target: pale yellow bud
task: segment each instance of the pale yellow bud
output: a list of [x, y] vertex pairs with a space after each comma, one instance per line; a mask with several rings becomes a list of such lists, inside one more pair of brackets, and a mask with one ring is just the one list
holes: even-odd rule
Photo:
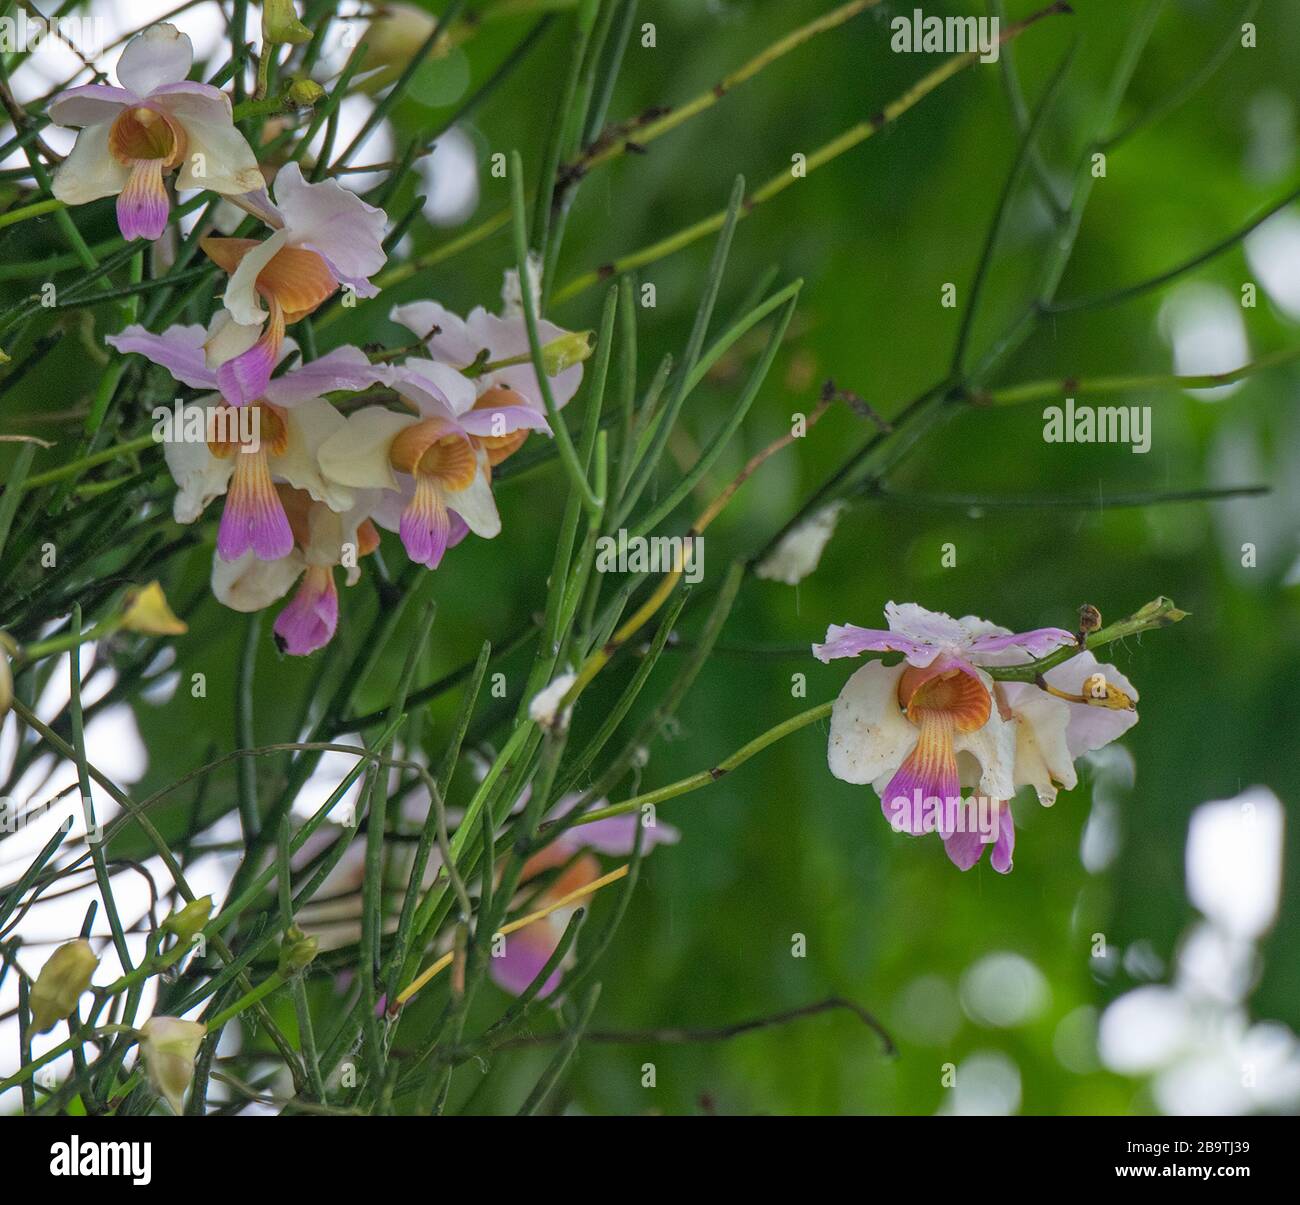
[[30, 992], [29, 1001], [33, 1024], [37, 1032], [45, 1032], [73, 1012], [82, 993], [89, 987], [92, 976], [99, 962], [87, 940], [78, 939], [60, 946], [46, 962]]
[[0, 721], [7, 714], [11, 707], [13, 699], [13, 685], [12, 674], [6, 649], [0, 644]]
[[584, 361], [592, 354], [594, 343], [593, 333], [589, 331], [568, 333], [544, 345], [541, 350], [544, 373], [549, 377], [557, 376], [568, 368]]
[[[360, 86], [362, 90], [372, 95], [382, 90], [397, 79], [419, 49], [434, 31], [438, 19], [429, 12], [409, 5], [385, 3], [360, 39], [367, 47], [361, 65], [361, 72], [365, 77]], [[450, 47], [449, 36], [442, 35], [428, 58], [444, 57]]]
[[193, 1080], [197, 1055], [207, 1028], [201, 1023], [165, 1016], [154, 1016], [138, 1031], [149, 1081], [155, 1092], [164, 1098], [178, 1115], [182, 1113], [185, 1094]]
[[186, 942], [202, 929], [210, 917], [214, 901], [211, 894], [194, 900], [178, 911], [167, 917], [162, 927], [175, 935], [180, 942]]
[[293, 81], [286, 91], [285, 98], [289, 105], [295, 108], [310, 108], [320, 101], [325, 94], [325, 90], [319, 83], [309, 78], [302, 78]]
[[316, 956], [318, 948], [318, 939], [313, 936], [307, 936], [295, 925], [286, 930], [279, 953], [277, 970], [283, 976], [289, 976], [297, 973], [309, 965]]
[[279, 44], [300, 44], [310, 40], [313, 34], [299, 19], [292, 0], [264, 0], [262, 24], [264, 42]]
[[172, 612], [159, 582], [155, 580], [146, 586], [132, 589], [126, 594], [120, 627], [126, 630], [157, 636], [184, 634], [188, 630], [187, 625]]
[[1102, 673], [1098, 672], [1089, 676], [1082, 685], [1082, 700], [1090, 705], [1117, 710], [1135, 710], [1135, 703], [1127, 694], [1109, 682]]

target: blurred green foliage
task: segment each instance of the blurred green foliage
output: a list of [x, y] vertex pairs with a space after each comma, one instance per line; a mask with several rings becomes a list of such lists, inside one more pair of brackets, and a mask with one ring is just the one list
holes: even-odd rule
[[[1057, 1027], [1080, 1006], [1098, 1009], [1138, 981], [1116, 963], [1103, 974], [1090, 954], [1095, 932], [1120, 951], [1145, 941], [1167, 966], [1192, 915], [1182, 872], [1187, 819], [1195, 805], [1264, 782], [1289, 805], [1300, 790], [1296, 690], [1300, 659], [1297, 587], [1283, 582], [1299, 554], [1300, 372], [1263, 372], [1220, 401], [1168, 391], [1118, 400], [1153, 406], [1153, 450], [1043, 443], [1041, 406], [966, 411], [932, 430], [888, 482], [898, 492], [987, 495], [988, 507], [931, 507], [883, 497], [846, 512], [817, 572], [796, 588], [748, 579], [714, 656], [636, 784], [644, 791], [709, 765], [792, 712], [834, 696], [850, 669], [786, 650], [821, 638], [829, 622], [877, 626], [890, 598], [1022, 628], [1070, 624], [1085, 600], [1113, 619], [1164, 593], [1193, 615], [1183, 625], [1107, 651], [1141, 691], [1141, 722], [1124, 740], [1136, 763], [1136, 786], [1121, 795], [1121, 843], [1113, 865], [1089, 874], [1078, 854], [1090, 803], [1090, 777], [1047, 812], [1021, 797], [1015, 873], [956, 872], [935, 840], [893, 835], [872, 792], [830, 777], [823, 725], [800, 732], [708, 789], [662, 806], [683, 840], [647, 859], [638, 894], [601, 972], [596, 1030], [723, 1025], [839, 994], [866, 1005], [895, 1033], [901, 1055], [886, 1060], [874, 1035], [848, 1014], [824, 1015], [713, 1044], [584, 1045], [561, 1098], [587, 1112], [931, 1113], [942, 1107], [941, 1065], [1000, 1050], [1020, 1068], [1024, 1113], [1106, 1113], [1152, 1108], [1139, 1082], [1061, 1063]], [[887, 417], [945, 371], [961, 311], [939, 306], [940, 286], [953, 281], [962, 302], [1018, 140], [995, 64], [963, 72], [885, 131], [754, 211], [739, 227], [719, 309], [726, 315], [769, 266], [806, 282], [789, 341], [742, 431], [698, 495], [702, 501], [813, 403], [823, 378], [857, 391]], [[1216, 241], [1294, 185], [1300, 3], [1268, 0], [1255, 49], [1239, 49], [1188, 103], [1114, 150], [1094, 191], [1060, 295], [1102, 293], [1162, 271]], [[585, 180], [567, 229], [561, 281], [674, 231], [723, 206], [735, 172], [760, 182], [899, 95], [937, 60], [890, 53], [888, 18], [913, 5], [889, 3], [798, 50], [641, 155], [624, 155]], [[439, 602], [434, 641], [417, 681], [437, 678], [526, 623], [542, 594], [562, 499], [555, 463], [501, 483], [502, 538], [464, 543], [420, 591]], [[693, 96], [786, 31], [831, 7], [830, 0], [642, 0], [638, 20], [656, 23], [655, 48], [632, 41], [610, 115], [616, 119]], [[175, 642], [180, 668], [208, 674], [208, 697], [136, 707], [152, 763], [141, 790], [157, 789], [233, 739], [234, 670], [245, 622], [206, 598], [207, 546], [173, 565], [164, 579], [174, 603], [196, 600], [190, 635]], [[1074, 15], [1042, 22], [1015, 44], [1015, 61], [1031, 101], [1074, 41], [1079, 51], [1043, 137], [1044, 156], [1063, 195], [1133, 16], [1130, 0], [1079, 0]], [[999, 382], [1173, 370], [1156, 292], [1116, 307], [1056, 317], [1001, 371]], [[840, 408], [757, 476], [707, 538], [705, 591], [733, 557], [751, 555], [871, 431]], [[470, 124], [482, 167], [478, 221], [506, 203], [506, 183], [485, 171], [489, 154], [518, 147], [535, 173], [566, 62], [570, 23], [564, 17]], [[401, 340], [382, 316], [390, 303], [432, 295], [456, 309], [494, 303], [511, 250], [505, 230], [359, 308], [321, 342]], [[1123, 109], [1125, 121], [1162, 102], [1217, 49], [1240, 9], [1225, 0], [1168, 3]], [[1027, 182], [1016, 196], [974, 336], [977, 353], [1021, 308], [1050, 237], [1046, 215]], [[953, 1003], [963, 972], [998, 950], [1019, 953], [1045, 975], [1051, 998], [1036, 1019], [1006, 1031], [976, 1024]], [[710, 245], [702, 241], [640, 273], [657, 286], [657, 307], [640, 312], [641, 379], [684, 341]], [[1300, 1029], [1300, 830], [1289, 829], [1283, 904], [1252, 1010]], [[305, 702], [326, 692], [315, 666], [266, 651], [255, 681], [259, 738], [291, 740]], [[453, 1096], [482, 1110], [515, 1109], [550, 1055], [545, 1046], [499, 1058], [486, 1085], [473, 1062], [457, 1073]], [[86, 352], [71, 338], [46, 363], [46, 386], [6, 397], [5, 430], [21, 429], [25, 414], [68, 406], [85, 388]], [[685, 458], [712, 433], [760, 342], [721, 365], [691, 400], [674, 452]], [[465, 83], [482, 81], [526, 30], [523, 21], [484, 25], [428, 98], [454, 103]], [[1270, 496], [1227, 502], [1112, 509], [1107, 496], [1209, 485], [1269, 484]], [[1296, 343], [1300, 332], [1265, 296], [1242, 315], [1254, 355]], [[1238, 246], [1194, 274], [1234, 298], [1253, 274]], [[345, 595], [340, 639], [354, 648], [378, 602], [367, 584]], [[577, 717], [577, 736], [593, 728], [631, 670], [624, 665], [597, 683]], [[31, 258], [33, 237], [58, 248], [58, 229], [44, 219], [0, 240], [0, 255]], [[406, 99], [396, 110], [397, 145], [451, 112]], [[595, 327], [603, 290], [593, 289], [553, 313], [568, 327]], [[382, 706], [404, 650], [396, 647], [372, 679], [366, 706]], [[434, 752], [459, 700], [454, 690], [430, 711]], [[232, 807], [234, 777], [220, 777], [207, 799], [212, 814]], [[1262, 115], [1280, 107], [1292, 123], [1270, 149]], [[409, 237], [417, 250], [454, 236], [416, 222]], [[1040, 496], [1077, 501], [1051, 507], [998, 507], [997, 501]], [[495, 987], [477, 1002], [485, 1020], [502, 1007]], [[187, 802], [178, 800], [163, 829], [183, 829]], [[528, 662], [518, 655], [505, 668], [517, 691]], [[1258, 568], [1243, 568], [1240, 545], [1258, 544]], [[927, 12], [967, 12], [973, 4], [929, 2]], [[807, 674], [807, 701], [791, 697], [793, 674]], [[681, 653], [671, 652], [655, 674], [664, 683]], [[645, 1062], [656, 1064], [656, 1088], [640, 1086]], [[791, 957], [794, 934], [806, 935], [807, 957]], [[946, 542], [956, 545], [956, 567], [940, 567]], [[685, 645], [705, 608], [690, 606]]]

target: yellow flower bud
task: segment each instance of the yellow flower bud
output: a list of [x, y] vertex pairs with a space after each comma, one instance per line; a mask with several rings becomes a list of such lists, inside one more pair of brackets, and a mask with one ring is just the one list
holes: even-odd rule
[[264, 0], [262, 21], [263, 41], [269, 43], [288, 43], [297, 45], [310, 40], [313, 34], [299, 19], [292, 0]]
[[191, 902], [181, 909], [167, 917], [163, 924], [163, 929], [174, 934], [180, 942], [187, 942], [204, 927], [210, 917], [214, 901], [212, 895], [207, 895]]
[[310, 108], [320, 101], [325, 94], [325, 90], [319, 83], [309, 78], [301, 78], [293, 81], [285, 92], [285, 99], [289, 105], [295, 108]]
[[[437, 25], [437, 18], [428, 12], [410, 5], [385, 3], [359, 40], [367, 46], [360, 70], [364, 78], [360, 88], [373, 96], [395, 81]], [[432, 59], [443, 57], [451, 47], [450, 36], [443, 34], [428, 57]]]
[[573, 365], [583, 362], [592, 354], [594, 343], [594, 334], [590, 331], [568, 333], [544, 345], [541, 350], [544, 371], [548, 377], [554, 377]]
[[184, 634], [188, 630], [187, 625], [172, 612], [159, 582], [155, 580], [146, 586], [129, 590], [125, 598], [123, 614], [120, 626], [126, 630], [157, 636]]
[[1089, 676], [1082, 685], [1082, 699], [1086, 704], [1115, 710], [1136, 710], [1135, 703], [1128, 695], [1116, 686], [1108, 682], [1103, 673], [1098, 672]]
[[207, 1027], [201, 1023], [165, 1016], [154, 1016], [139, 1030], [140, 1042], [150, 1083], [156, 1093], [165, 1098], [176, 1114], [182, 1114], [185, 1094], [193, 1079], [195, 1061]]
[[35, 1029], [39, 1032], [45, 1032], [74, 1011], [80, 996], [88, 987], [99, 961], [86, 940], [78, 939], [60, 946], [43, 966], [29, 995], [29, 1004]]
[[13, 699], [13, 681], [7, 653], [4, 647], [0, 644], [0, 721], [7, 714], [11, 707]]
[[308, 937], [296, 925], [288, 928], [280, 947], [277, 971], [283, 976], [293, 975], [307, 967], [316, 957], [318, 946], [318, 940], [315, 936]]

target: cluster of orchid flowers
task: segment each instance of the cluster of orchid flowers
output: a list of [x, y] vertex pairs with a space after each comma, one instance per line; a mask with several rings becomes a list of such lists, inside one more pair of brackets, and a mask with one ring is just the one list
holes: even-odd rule
[[[206, 188], [222, 195], [270, 229], [264, 238], [204, 236], [201, 249], [228, 276], [222, 305], [207, 327], [176, 324], [156, 334], [136, 324], [105, 340], [119, 352], [141, 354], [204, 396], [180, 408], [185, 431], [196, 408], [206, 441], [173, 437], [164, 448], [176, 484], [175, 519], [191, 524], [224, 495], [212, 575], [215, 597], [236, 611], [260, 611], [299, 587], [274, 624], [277, 641], [288, 654], [306, 655], [329, 643], [339, 620], [334, 568], [343, 566], [349, 585], [359, 578], [359, 560], [379, 546], [377, 527], [396, 532], [412, 560], [431, 569], [469, 532], [492, 539], [501, 527], [491, 488], [492, 470], [521, 446], [530, 431], [550, 432], [521, 305], [517, 275], [508, 273], [502, 316], [477, 308], [464, 320], [431, 300], [396, 306], [389, 315], [418, 337], [416, 356], [389, 363], [346, 345], [308, 362], [286, 331], [338, 293], [369, 299], [380, 291], [371, 279], [384, 266], [386, 214], [329, 178], [309, 183], [294, 160], [277, 168], [271, 184], [235, 123], [229, 96], [213, 86], [188, 80], [194, 51], [188, 35], [162, 22], [129, 41], [116, 67], [120, 87], [92, 83], [55, 96], [48, 111], [55, 124], [80, 127], [75, 146], [54, 177], [55, 197], [74, 205], [116, 194], [118, 224], [125, 238], [159, 239], [169, 221], [168, 177], [178, 189]], [[540, 320], [544, 367], [557, 409], [571, 400], [580, 385], [589, 339]], [[347, 409], [348, 395], [387, 389], [402, 410], [379, 404]], [[251, 408], [253, 423], [221, 422], [221, 411]]]
[[835, 624], [812, 653], [823, 662], [870, 652], [903, 654], [903, 660], [890, 666], [873, 659], [856, 671], [840, 692], [832, 711], [828, 751], [829, 768], [836, 777], [853, 784], [870, 784], [880, 798], [885, 817], [897, 831], [918, 835], [937, 831], [952, 862], [964, 871], [979, 863], [986, 845], [992, 845], [990, 863], [999, 874], [1011, 871], [1016, 832], [1009, 803], [1019, 788], [1032, 785], [1042, 806], [1052, 806], [1059, 790], [1077, 786], [1076, 759], [1115, 740], [1137, 722], [1135, 688], [1121, 672], [1083, 650], [1028, 682], [995, 679], [985, 667], [1025, 665], [1087, 639], [1055, 627], [1016, 633], [972, 615], [957, 619], [913, 604], [886, 604], [887, 631]]

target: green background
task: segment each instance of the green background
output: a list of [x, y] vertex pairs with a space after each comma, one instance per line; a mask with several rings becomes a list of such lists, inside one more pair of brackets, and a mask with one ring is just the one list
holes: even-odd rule
[[[638, 894], [600, 973], [596, 1030], [723, 1025], [837, 995], [861, 1002], [893, 1031], [901, 1053], [886, 1060], [874, 1035], [845, 1013], [806, 1019], [719, 1043], [584, 1045], [558, 1104], [582, 1112], [932, 1113], [945, 1105], [940, 1068], [980, 1051], [1001, 1051], [1019, 1067], [1024, 1113], [1146, 1112], [1154, 1106], [1140, 1081], [1064, 1066], [1054, 1041], [1060, 1021], [1082, 1005], [1098, 1008], [1143, 980], [1089, 957], [1094, 932], [1121, 951], [1143, 941], [1168, 965], [1193, 915], [1182, 866], [1188, 817], [1195, 806], [1263, 782], [1288, 804], [1297, 794], [1298, 587], [1282, 584], [1297, 556], [1298, 370], [1263, 372], [1218, 402], [1167, 390], [1115, 399], [1153, 408], [1152, 451], [1045, 444], [1040, 406], [964, 411], [929, 433], [888, 481], [899, 492], [987, 496], [978, 509], [873, 499], [846, 512], [817, 572], [797, 587], [747, 579], [713, 658], [638, 778], [643, 791], [709, 766], [779, 720], [835, 695], [853, 667], [799, 653], [833, 622], [878, 626], [890, 598], [1020, 628], [1071, 624], [1083, 601], [1115, 620], [1162, 593], [1193, 614], [1185, 623], [1106, 651], [1141, 691], [1140, 723], [1123, 739], [1137, 766], [1134, 788], [1118, 792], [1121, 846], [1108, 869], [1089, 874], [1078, 856], [1092, 788], [1088, 775], [1049, 812], [1021, 797], [1015, 872], [956, 871], [936, 842], [893, 835], [871, 790], [836, 781], [826, 769], [824, 724], [800, 732], [705, 790], [662, 805], [683, 839], [648, 858]], [[739, 435], [697, 495], [702, 502], [814, 401], [827, 376], [889, 416], [946, 370], [961, 311], [939, 306], [940, 286], [953, 281], [962, 303], [1018, 139], [995, 64], [964, 71], [879, 135], [799, 181], [739, 225], [719, 305], [727, 315], [768, 267], [806, 282], [788, 341]], [[938, 63], [935, 56], [890, 53], [888, 18], [913, 6], [888, 4], [798, 49], [679, 130], [594, 172], [583, 184], [566, 234], [561, 281], [720, 209], [738, 171], [755, 185], [883, 106]], [[1095, 188], [1060, 295], [1085, 296], [1142, 280], [1214, 243], [1296, 184], [1295, 137], [1284, 131], [1272, 169], [1258, 167], [1257, 106], [1267, 97], [1295, 115], [1300, 4], [1267, 0], [1255, 49], [1237, 49], [1195, 97], [1115, 150]], [[437, 677], [517, 628], [540, 606], [563, 496], [555, 463], [501, 483], [502, 537], [462, 544], [423, 590], [440, 608], [421, 682]], [[642, 0], [637, 21], [655, 22], [656, 47], [630, 46], [610, 116], [690, 98], [830, 2]], [[1129, 0], [1079, 0], [1075, 15], [1044, 21], [1016, 42], [1015, 59], [1031, 102], [1075, 38], [1079, 53], [1043, 133], [1044, 156], [1063, 194], [1134, 16]], [[208, 673], [208, 698], [137, 707], [152, 764], [141, 791], [163, 785], [233, 738], [234, 670], [245, 622], [206, 600], [191, 613], [192, 634], [175, 642], [181, 668]], [[1158, 321], [1163, 291], [1114, 307], [1051, 319], [1000, 373], [998, 382], [1173, 371]], [[870, 432], [862, 420], [841, 408], [763, 470], [706, 538], [706, 588], [733, 557], [751, 555]], [[470, 124], [481, 158], [518, 147], [534, 174], [566, 65], [570, 25], [565, 17]], [[1221, 45], [1241, 6], [1221, 0], [1168, 3], [1138, 70], [1120, 122], [1160, 103]], [[512, 252], [505, 231], [362, 307], [321, 342], [401, 339], [382, 314], [394, 302], [432, 295], [457, 310], [494, 302]], [[1008, 1030], [982, 1026], [944, 999], [979, 958], [1006, 950], [1024, 957], [1045, 976], [1050, 997], [1033, 1020]], [[1014, 201], [974, 337], [979, 352], [1023, 305], [1050, 238], [1044, 212], [1024, 185]], [[684, 342], [711, 246], [704, 241], [640, 272], [657, 290], [657, 307], [640, 312], [641, 380]], [[1250, 1010], [1300, 1029], [1299, 833], [1288, 830], [1283, 903]], [[304, 699], [321, 688], [313, 662], [278, 659], [267, 649], [255, 681], [260, 738], [290, 739]], [[748, 341], [692, 396], [672, 451], [688, 458], [715, 430], [761, 344]], [[549, 1056], [545, 1047], [500, 1058], [474, 1108], [515, 1109]], [[1260, 499], [1124, 508], [1106, 504], [1123, 493], [1262, 483], [1274, 490]], [[489, 24], [441, 70], [483, 80], [527, 26]], [[51, 389], [9, 398], [5, 429], [85, 386], [71, 345], [48, 368]], [[1253, 356], [1294, 344], [1300, 332], [1261, 292], [1259, 307], [1241, 311]], [[1252, 275], [1239, 245], [1194, 273], [1234, 298]], [[585, 697], [576, 735], [592, 730], [631, 670], [620, 664]], [[206, 548], [163, 578], [181, 604], [206, 590]], [[346, 594], [339, 640], [356, 643], [376, 604], [368, 585]], [[593, 289], [551, 314], [569, 328], [596, 326], [602, 291]], [[396, 111], [400, 141], [448, 114], [407, 100]], [[507, 202], [506, 183], [481, 171], [480, 219]], [[371, 680], [369, 703], [380, 707], [401, 660], [399, 647]], [[429, 713], [435, 752], [458, 701], [455, 692]], [[487, 987], [470, 1028], [496, 1015], [506, 1000]], [[416, 223], [417, 249], [454, 235]], [[210, 807], [231, 807], [234, 779], [222, 778]], [[458, 1073], [454, 1100], [478, 1084], [473, 1065]], [[682, 653], [668, 652], [650, 684], [662, 686]], [[518, 656], [504, 667], [517, 692], [528, 664]], [[1242, 567], [1240, 544], [1257, 544], [1258, 567]], [[807, 674], [807, 699], [791, 698], [793, 674]], [[656, 1088], [640, 1086], [645, 1062], [656, 1064]], [[806, 957], [791, 956], [792, 934], [806, 935]], [[956, 567], [940, 566], [946, 542], [956, 545]], [[951, 1020], [930, 1025], [920, 999]], [[1043, 496], [1054, 506], [997, 506]], [[926, 12], [970, 11], [931, 0]], [[10, 232], [0, 253], [20, 255]]]

